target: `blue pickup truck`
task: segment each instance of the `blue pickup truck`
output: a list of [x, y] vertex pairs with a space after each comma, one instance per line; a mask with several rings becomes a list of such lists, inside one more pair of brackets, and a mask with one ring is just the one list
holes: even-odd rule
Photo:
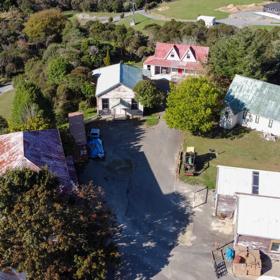
[[89, 157], [92, 158], [98, 158], [103, 159], [105, 155], [102, 141], [100, 138], [100, 129], [96, 128], [92, 128], [90, 131], [89, 139], [88, 143], [89, 151]]

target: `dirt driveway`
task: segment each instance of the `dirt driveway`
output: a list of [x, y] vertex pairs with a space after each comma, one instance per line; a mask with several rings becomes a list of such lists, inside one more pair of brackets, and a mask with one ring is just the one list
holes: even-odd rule
[[[134, 121], [99, 122], [107, 158], [103, 161], [90, 161], [81, 176], [82, 183], [93, 179], [95, 184], [102, 186], [105, 192], [107, 201], [113, 210], [122, 229], [122, 233], [118, 236], [117, 240], [120, 250], [123, 255], [122, 266], [118, 274], [114, 279], [145, 279], [200, 280], [204, 279], [211, 280], [216, 279], [213, 270], [209, 249], [217, 238], [216, 234], [209, 233], [211, 220], [211, 214], [208, 208], [193, 211], [189, 201], [185, 186], [175, 180], [175, 165], [176, 157], [181, 145], [182, 137], [177, 131], [168, 128], [163, 120], [155, 127], [147, 128], [141, 123]], [[224, 235], [226, 241], [228, 236]]]

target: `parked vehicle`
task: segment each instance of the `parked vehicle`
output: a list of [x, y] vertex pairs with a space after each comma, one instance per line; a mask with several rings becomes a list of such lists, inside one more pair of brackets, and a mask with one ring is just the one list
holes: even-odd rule
[[196, 157], [195, 148], [193, 147], [187, 147], [187, 149], [184, 158], [184, 167], [185, 175], [190, 176], [191, 176], [195, 175], [196, 167]]
[[96, 138], [100, 138], [100, 129], [98, 128], [92, 128], [90, 131], [90, 135], [89, 135], [91, 139]]
[[98, 158], [103, 159], [105, 156], [105, 154], [102, 141], [99, 137], [100, 137], [100, 129], [96, 128], [92, 128], [90, 131], [90, 138], [88, 142], [89, 152], [89, 158]]

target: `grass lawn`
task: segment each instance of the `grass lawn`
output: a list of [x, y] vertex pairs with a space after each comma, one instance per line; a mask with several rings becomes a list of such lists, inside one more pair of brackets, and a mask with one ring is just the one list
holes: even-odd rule
[[[140, 14], [135, 14], [135, 26], [133, 26], [133, 28], [139, 31], [143, 31], [144, 28], [148, 25], [152, 24], [156, 24], [163, 25], [164, 23], [164, 21], [156, 20], [151, 19]], [[131, 26], [130, 25], [131, 19], [132, 21], [132, 16], [128, 16], [128, 17], [122, 19], [116, 24], [123, 24], [127, 27]]]
[[216, 9], [230, 4], [239, 5], [265, 2], [262, 0], [207, 0], [209, 1], [203, 0], [176, 0], [171, 2], [162, 4], [158, 7], [151, 11], [154, 13], [159, 14], [169, 17], [181, 19], [196, 19], [199, 15], [203, 15], [214, 16], [219, 19], [227, 16], [227, 13], [214, 10]]
[[205, 155], [209, 153], [209, 149], [214, 149], [218, 156], [209, 162], [210, 166], [198, 176], [190, 177], [185, 176], [182, 171], [180, 177], [184, 181], [185, 181], [191, 184], [202, 184], [210, 188], [215, 188], [216, 182], [216, 165], [227, 165], [231, 166], [252, 168], [275, 171], [280, 171], [280, 141], [274, 142], [269, 142], [263, 139], [261, 133], [254, 131], [250, 131], [238, 136], [234, 136], [227, 138], [219, 138], [217, 139], [194, 136], [189, 133], [185, 134], [184, 150], [188, 146], [194, 146], [198, 155]]
[[7, 119], [11, 118], [12, 104], [15, 93], [14, 91], [9, 91], [11, 92], [7, 92], [0, 95], [0, 115]]
[[152, 114], [146, 117], [145, 122], [146, 125], [149, 126], [154, 126], [158, 124], [159, 122], [159, 114], [155, 113], [153, 114]]

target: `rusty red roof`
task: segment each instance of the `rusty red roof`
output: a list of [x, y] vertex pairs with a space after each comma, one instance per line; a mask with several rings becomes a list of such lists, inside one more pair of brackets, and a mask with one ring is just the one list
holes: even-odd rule
[[4, 173], [9, 169], [24, 168], [28, 168], [35, 171], [39, 171], [42, 167], [47, 167], [50, 172], [56, 175], [63, 187], [68, 189], [72, 189], [72, 183], [63, 149], [59, 132], [57, 129], [51, 129], [47, 130], [18, 132], [2, 135], [0, 135], [0, 174]]
[[[148, 64], [161, 66], [166, 67], [174, 67], [179, 68], [177, 67], [186, 68], [192, 70], [197, 70], [202, 68], [202, 64], [207, 62], [208, 58], [209, 51], [209, 47], [200, 46], [196, 45], [182, 44], [162, 43], [158, 42], [157, 41], [154, 55], [147, 58], [144, 64]], [[183, 60], [189, 50], [192, 52], [197, 62], [187, 62]], [[178, 55], [179, 59], [177, 60], [167, 60], [166, 58], [172, 49], [174, 49]]]

